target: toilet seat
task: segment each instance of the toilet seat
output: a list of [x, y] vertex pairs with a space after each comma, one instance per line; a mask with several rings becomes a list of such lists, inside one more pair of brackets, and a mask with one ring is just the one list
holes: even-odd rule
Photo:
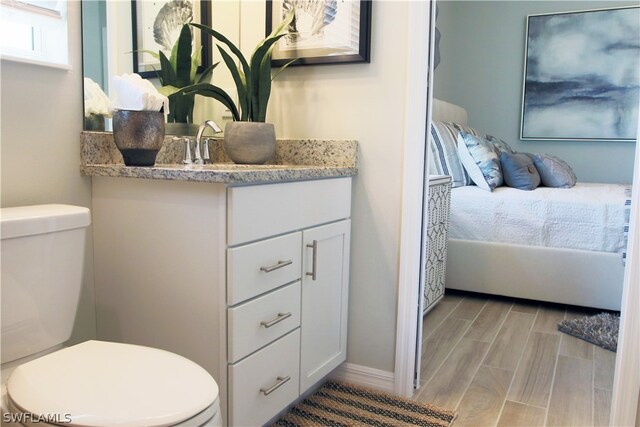
[[7, 391], [10, 401], [20, 412], [51, 415], [65, 425], [100, 426], [142, 426], [178, 425], [189, 420], [195, 424], [195, 420], [219, 412], [218, 387], [213, 378], [200, 366], [181, 356], [162, 350], [134, 345], [95, 341], [88, 341], [42, 357], [17, 367], [7, 382]]

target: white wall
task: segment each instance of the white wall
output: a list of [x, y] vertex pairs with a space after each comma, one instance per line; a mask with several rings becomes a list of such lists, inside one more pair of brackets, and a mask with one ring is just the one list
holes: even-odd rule
[[[79, 136], [82, 129], [83, 103], [80, 22], [80, 2], [68, 2], [70, 52], [69, 56], [72, 70], [68, 71], [1, 60], [1, 66], [0, 169], [1, 207], [48, 203], [63, 203], [91, 207], [91, 192], [90, 179], [79, 175]], [[95, 337], [95, 319], [93, 289], [93, 258], [91, 234], [89, 229], [85, 259], [84, 283], [72, 339], [77, 342]]]
[[[402, 152], [407, 54], [405, 46], [408, 3], [403, 1], [377, 1], [373, 3], [371, 64], [358, 64], [291, 67], [280, 74], [274, 83], [267, 119], [276, 125], [277, 138], [357, 139], [360, 145], [359, 174], [354, 180], [352, 214], [351, 285], [349, 307], [348, 362], [388, 371], [394, 371], [395, 338], [402, 182]], [[242, 9], [242, 50], [249, 53], [260, 38], [264, 37], [264, 3], [258, 1], [249, 14], [250, 1]], [[248, 22], [247, 16], [255, 17], [254, 23]]]

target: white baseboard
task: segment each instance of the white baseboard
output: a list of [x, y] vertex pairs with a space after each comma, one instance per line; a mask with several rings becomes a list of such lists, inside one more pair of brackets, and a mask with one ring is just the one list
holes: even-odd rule
[[368, 367], [345, 362], [333, 371], [329, 376], [331, 379], [372, 388], [391, 393], [394, 391], [394, 373]]

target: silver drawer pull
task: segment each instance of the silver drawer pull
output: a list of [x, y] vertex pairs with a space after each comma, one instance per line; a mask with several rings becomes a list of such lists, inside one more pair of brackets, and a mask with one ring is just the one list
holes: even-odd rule
[[278, 376], [276, 384], [268, 388], [261, 388], [260, 391], [261, 392], [266, 396], [270, 394], [274, 391], [276, 390], [290, 380], [291, 378], [290, 376], [282, 377]]
[[315, 281], [317, 277], [317, 258], [318, 246], [318, 242], [317, 240], [313, 240], [312, 244], [306, 244], [307, 248], [311, 248], [312, 250], [312, 271], [310, 272], [306, 272], [306, 276], [311, 276], [312, 280]]
[[278, 263], [274, 265], [267, 267], [261, 267], [260, 270], [265, 272], [268, 273], [292, 264], [293, 262], [292, 260], [289, 260], [285, 261], [278, 261]]
[[290, 317], [291, 317], [292, 313], [288, 312], [289, 313], [278, 313], [278, 317], [270, 321], [262, 321], [260, 324], [266, 328], [269, 328], [282, 321]]

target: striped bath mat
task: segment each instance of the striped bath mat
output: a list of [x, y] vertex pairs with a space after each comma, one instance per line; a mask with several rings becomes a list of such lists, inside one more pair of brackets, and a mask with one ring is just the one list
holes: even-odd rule
[[330, 381], [316, 392], [291, 409], [289, 413], [275, 423], [274, 426], [298, 427], [319, 426], [350, 426], [424, 426], [445, 427], [450, 426], [455, 417], [454, 413], [431, 405], [419, 403], [414, 401], [363, 387]]

